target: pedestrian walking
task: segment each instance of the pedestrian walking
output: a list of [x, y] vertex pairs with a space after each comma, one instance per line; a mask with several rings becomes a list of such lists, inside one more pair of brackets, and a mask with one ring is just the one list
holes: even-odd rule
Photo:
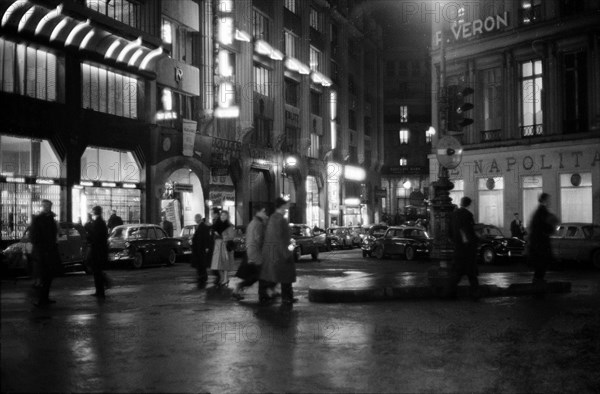
[[214, 244], [214, 248], [211, 259], [211, 269], [219, 272], [220, 281], [216, 284], [220, 287], [225, 287], [229, 284], [228, 272], [235, 268], [234, 253], [234, 246], [233, 241], [235, 237], [235, 229], [229, 220], [229, 213], [225, 211], [221, 211], [220, 216], [220, 220], [213, 225]]
[[[221, 222], [220, 217], [221, 209], [216, 207], [211, 210], [211, 225], [209, 225], [208, 251], [207, 256], [208, 265], [210, 269], [212, 263], [212, 257], [214, 250], [215, 239], [215, 235], [214, 228]], [[219, 271], [211, 269], [209, 273], [215, 277], [213, 284], [219, 285], [221, 277]]]
[[172, 222], [168, 221], [166, 216], [166, 212], [163, 211], [161, 214], [161, 220], [160, 225], [166, 233], [168, 237], [173, 237], [173, 232], [174, 230]]
[[262, 254], [263, 261], [260, 273], [260, 279], [269, 283], [269, 287], [274, 287], [275, 283], [280, 283], [282, 300], [283, 304], [291, 304], [299, 301], [293, 295], [292, 283], [296, 282], [296, 272], [295, 265], [292, 253], [289, 247], [291, 237], [289, 224], [284, 215], [288, 207], [288, 202], [282, 198], [277, 198], [275, 205], [275, 211], [270, 217], [266, 228]]
[[550, 236], [554, 233], [559, 222], [558, 218], [548, 210], [551, 202], [550, 195], [546, 193], [541, 193], [538, 199], [539, 204], [531, 219], [529, 227], [530, 232], [527, 245], [528, 249], [528, 260], [530, 264], [535, 270], [533, 279], [533, 283], [544, 283], [544, 279], [547, 267], [554, 259], [550, 242]]
[[259, 280], [261, 266], [262, 262], [262, 252], [266, 225], [268, 218], [265, 207], [257, 203], [254, 207], [255, 214], [252, 220], [248, 225], [245, 236], [246, 246], [246, 252], [242, 262], [237, 272], [236, 276], [243, 280], [237, 284], [233, 294], [233, 298], [240, 300], [244, 298], [242, 294], [245, 288], [249, 287], [259, 281], [259, 300], [266, 300], [268, 297], [267, 291], [268, 283]]
[[102, 216], [102, 209], [99, 205], [92, 208], [92, 217], [91, 224], [87, 226], [88, 254], [88, 260], [94, 276], [95, 292], [90, 295], [100, 298], [105, 298], [105, 289], [110, 287], [110, 280], [103, 270], [108, 263], [108, 227]]
[[510, 225], [511, 237], [517, 238], [523, 240], [526, 233], [522, 222], [519, 216], [519, 213], [514, 213], [514, 218]]
[[61, 262], [57, 244], [59, 228], [55, 218], [55, 214], [52, 210], [52, 201], [44, 199], [42, 202], [42, 211], [32, 219], [30, 237], [32, 244], [32, 256], [34, 260], [34, 264], [37, 265], [36, 272], [40, 274], [41, 284], [38, 293], [38, 300], [33, 304], [38, 307], [44, 307], [56, 302], [49, 298], [50, 289], [53, 279], [60, 267]]
[[115, 227], [121, 225], [125, 224], [124, 223], [121, 217], [117, 215], [117, 211], [113, 208], [111, 211], [111, 215], [108, 220], [107, 225], [109, 233]]
[[477, 237], [474, 230], [474, 221], [473, 214], [467, 209], [471, 204], [472, 200], [466, 196], [460, 199], [460, 208], [454, 211], [451, 219], [451, 237], [455, 247], [454, 256], [455, 284], [456, 287], [464, 275], [467, 275], [470, 285], [470, 291], [471, 297], [476, 301], [479, 297], [478, 271], [476, 262], [477, 246]]
[[197, 271], [197, 276], [199, 284], [205, 284], [208, 279], [207, 269], [209, 268], [209, 253], [211, 240], [210, 231], [210, 226], [205, 223], [201, 214], [196, 214], [195, 217], [196, 226], [194, 234], [192, 238], [192, 260], [196, 267]]

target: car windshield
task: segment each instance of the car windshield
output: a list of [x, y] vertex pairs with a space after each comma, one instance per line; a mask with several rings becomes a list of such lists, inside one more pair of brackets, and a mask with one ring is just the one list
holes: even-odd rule
[[583, 226], [582, 229], [584, 233], [586, 238], [595, 239], [600, 239], [600, 226], [595, 225], [590, 225], [588, 226]]
[[387, 229], [388, 228], [375, 228], [377, 229], [373, 229], [371, 234], [376, 237], [380, 237], [384, 235]]
[[299, 236], [297, 237], [306, 236], [310, 236], [310, 230], [308, 227], [293, 226], [291, 229], [292, 236]]
[[497, 238], [499, 237], [503, 237], [502, 233], [498, 228], [494, 227], [484, 227], [477, 229], [476, 227], [476, 232], [484, 236]]
[[123, 228], [115, 228], [110, 235], [110, 238], [123, 238]]

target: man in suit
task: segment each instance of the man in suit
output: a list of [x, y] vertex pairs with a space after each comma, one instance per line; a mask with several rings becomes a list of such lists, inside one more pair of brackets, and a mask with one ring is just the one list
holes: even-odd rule
[[166, 213], [163, 211], [161, 214], [161, 220], [160, 224], [161, 226], [165, 231], [168, 237], [173, 237], [173, 232], [174, 230], [172, 222], [171, 223], [168, 219], [167, 221]]
[[108, 262], [108, 229], [106, 223], [102, 217], [102, 209], [99, 205], [92, 208], [92, 220], [90, 225], [86, 225], [88, 243], [89, 247], [89, 262], [94, 276], [95, 292], [90, 295], [103, 299], [105, 296], [105, 288], [110, 287], [109, 281], [103, 269]]
[[468, 277], [470, 285], [471, 297], [476, 301], [479, 297], [478, 271], [476, 262], [477, 244], [477, 237], [474, 230], [474, 221], [473, 214], [467, 209], [471, 204], [472, 200], [468, 197], [463, 197], [460, 202], [460, 208], [454, 211], [451, 219], [451, 237], [455, 248], [454, 257], [455, 285], [458, 285], [464, 275]]
[[208, 255], [211, 238], [210, 231], [210, 226], [206, 224], [201, 214], [196, 214], [195, 217], [196, 226], [194, 234], [192, 238], [192, 257], [193, 261], [196, 266], [198, 275], [198, 280], [199, 284], [203, 285], [207, 282], [208, 278], [207, 270], [208, 266]]
[[529, 263], [535, 268], [533, 283], [545, 283], [544, 279], [548, 264], [552, 263], [554, 258], [550, 241], [550, 236], [555, 232], [560, 220], [548, 210], [551, 202], [550, 195], [546, 193], [542, 193], [538, 199], [539, 205], [533, 215], [529, 226], [530, 232], [527, 246], [528, 248], [528, 257]]
[[30, 235], [32, 246], [32, 255], [33, 259], [41, 278], [41, 286], [39, 290], [39, 299], [33, 304], [37, 307], [45, 307], [56, 302], [49, 298], [50, 288], [54, 277], [61, 264], [57, 241], [58, 241], [58, 225], [55, 219], [56, 214], [52, 210], [52, 202], [45, 199], [42, 202], [42, 211], [33, 218], [31, 226]]
[[107, 225], [109, 233], [114, 227], [125, 224], [123, 222], [123, 221], [121, 217], [117, 215], [117, 211], [113, 208], [111, 211], [111, 217], [110, 215]]
[[512, 221], [510, 226], [511, 236], [522, 240], [523, 239], [525, 234], [526, 234], [523, 224], [519, 217], [519, 213], [514, 213], [514, 220]]

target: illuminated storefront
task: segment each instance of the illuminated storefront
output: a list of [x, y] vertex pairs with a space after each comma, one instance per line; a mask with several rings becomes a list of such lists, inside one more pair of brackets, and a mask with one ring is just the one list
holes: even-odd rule
[[329, 221], [328, 226], [333, 226], [340, 225], [340, 180], [342, 172], [342, 165], [334, 162], [327, 162], [327, 196], [329, 216]]
[[93, 147], [87, 147], [81, 159], [81, 176], [79, 184], [73, 187], [72, 194], [72, 216], [74, 221], [87, 222], [87, 215], [91, 212], [91, 208], [97, 205], [102, 207], [107, 220], [112, 209], [117, 210], [117, 215], [121, 217], [125, 224], [130, 223], [141, 223], [141, 197], [140, 168], [132, 153], [132, 152]]
[[48, 140], [38, 140], [4, 135], [0, 135], [0, 213], [2, 240], [16, 240], [20, 239], [31, 221], [32, 216], [40, 212], [42, 199], [47, 199], [53, 202], [53, 210], [57, 215], [58, 220], [62, 218], [61, 211], [62, 202], [61, 195], [61, 163]]
[[237, 220], [235, 200], [236, 197], [234, 185], [232, 180], [226, 169], [213, 169], [211, 172], [210, 182], [209, 203], [211, 207], [218, 207], [228, 212], [231, 223], [236, 224]]
[[316, 177], [309, 175], [306, 179], [306, 223], [311, 227], [317, 226], [318, 227], [324, 227], [324, 222], [322, 213], [321, 209], [319, 205], [319, 190], [317, 181]]

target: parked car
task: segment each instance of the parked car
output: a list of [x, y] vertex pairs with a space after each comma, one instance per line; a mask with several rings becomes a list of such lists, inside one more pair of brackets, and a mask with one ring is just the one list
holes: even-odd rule
[[354, 226], [348, 228], [350, 234], [352, 238], [352, 246], [361, 247], [362, 240], [364, 236], [366, 231], [364, 227], [358, 226]]
[[182, 240], [170, 237], [168, 237], [166, 233], [160, 226], [152, 224], [129, 224], [115, 227], [109, 235], [109, 262], [113, 263], [122, 261], [130, 263], [135, 268], [140, 268], [149, 265], [166, 263], [168, 265], [173, 265], [176, 261], [178, 257], [182, 256], [184, 252]]
[[182, 241], [182, 245], [183, 253], [187, 255], [192, 253], [191, 246], [192, 248], [192, 239], [196, 229], [196, 225], [185, 225], [182, 229], [178, 238]]
[[313, 240], [314, 242], [317, 246], [320, 252], [323, 252], [328, 251], [327, 239], [326, 230], [317, 227], [313, 227], [312, 232], [313, 230]]
[[583, 263], [591, 263], [595, 267], [600, 269], [600, 225], [595, 225], [591, 223], [564, 223], [559, 225], [558, 229], [555, 235], [551, 237], [551, 243], [556, 259], [563, 261], [575, 261]]
[[326, 242], [329, 249], [339, 248], [337, 249], [351, 248], [353, 244], [352, 237], [347, 227], [334, 227], [326, 229]]
[[525, 241], [515, 238], [505, 237], [498, 227], [490, 225], [478, 223], [473, 227], [478, 238], [477, 252], [481, 262], [485, 264], [492, 264], [496, 262], [498, 258], [516, 258], [524, 256], [525, 245]]
[[308, 226], [304, 224], [290, 224], [291, 240], [291, 246], [296, 263], [303, 255], [310, 255], [314, 261], [318, 260], [319, 252], [319, 246], [315, 242], [313, 230]]
[[361, 246], [363, 257], [367, 257], [372, 255], [376, 243], [375, 241], [383, 236], [388, 228], [388, 225], [373, 225], [367, 229], [361, 243]]
[[[83, 227], [79, 224], [68, 222], [59, 222], [59, 230], [58, 247], [63, 271], [72, 271], [83, 270], [88, 273], [92, 273], [85, 262], [87, 251], [86, 233]], [[3, 256], [3, 270], [10, 272], [24, 273], [30, 275], [32, 272], [33, 261], [31, 256], [32, 250], [32, 244], [30, 240], [29, 230], [28, 228], [19, 242], [10, 245], [2, 252]]]
[[410, 261], [415, 259], [418, 255], [428, 257], [432, 246], [432, 239], [427, 232], [420, 228], [415, 227], [395, 226], [387, 229], [383, 237], [376, 240], [373, 255], [379, 259], [382, 259], [387, 256], [399, 255], [403, 255], [405, 259]]

